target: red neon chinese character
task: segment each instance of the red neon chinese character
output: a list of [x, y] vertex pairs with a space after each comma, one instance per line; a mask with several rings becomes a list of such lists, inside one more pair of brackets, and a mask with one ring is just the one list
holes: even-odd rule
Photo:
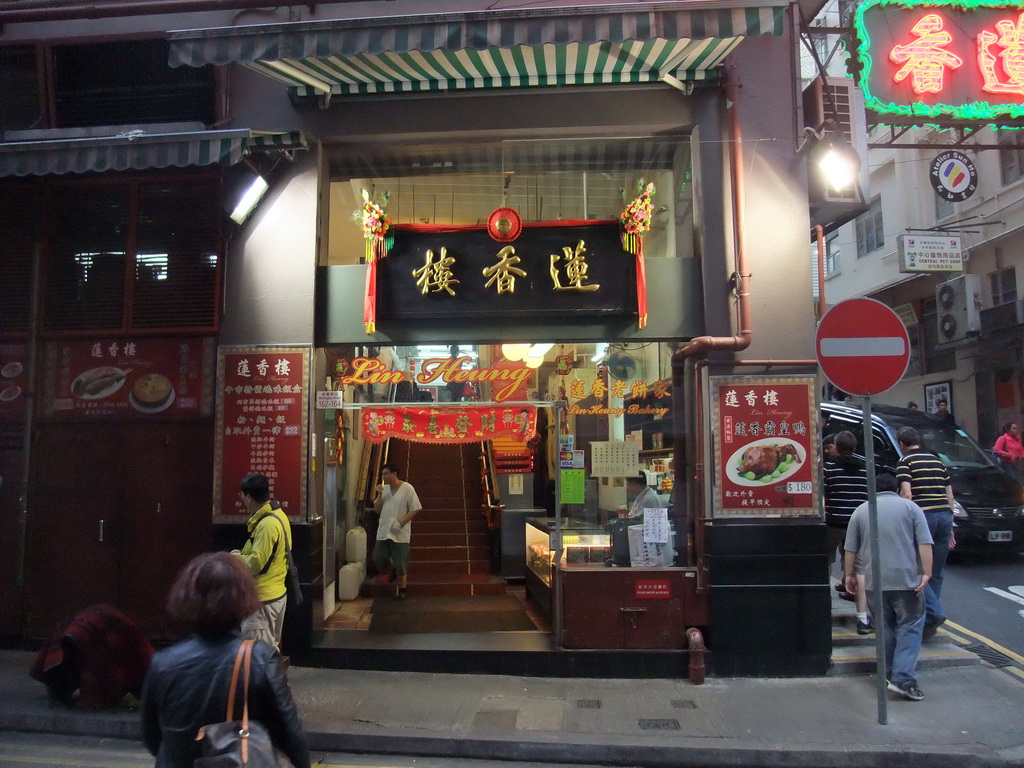
[[[1011, 20], [999, 20], [995, 25], [999, 35], [985, 29], [977, 36], [978, 58], [979, 67], [984, 78], [983, 90], [992, 93], [1011, 93], [1024, 96], [1024, 11], [1018, 18], [1016, 24]], [[996, 60], [1000, 57], [1007, 81], [1001, 80], [996, 69]], [[992, 44], [998, 44], [1003, 50], [997, 54], [992, 51]]]
[[936, 14], [928, 14], [912, 27], [912, 32], [918, 36], [917, 40], [906, 45], [895, 46], [891, 51], [889, 57], [894, 63], [904, 63], [903, 67], [894, 74], [893, 80], [898, 83], [911, 76], [913, 90], [919, 94], [940, 92], [943, 88], [944, 66], [954, 70], [964, 64], [961, 58], [942, 48], [953, 40], [951, 35], [943, 29], [943, 19]]

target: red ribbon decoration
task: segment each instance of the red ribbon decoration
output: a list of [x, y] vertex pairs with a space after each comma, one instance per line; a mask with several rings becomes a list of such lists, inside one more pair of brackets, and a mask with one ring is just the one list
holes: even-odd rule
[[367, 266], [363, 317], [365, 330], [367, 334], [375, 333], [376, 308], [377, 290], [377, 258], [371, 257]]
[[638, 328], [643, 329], [647, 323], [648, 312], [647, 303], [646, 281], [645, 266], [642, 244], [643, 240], [642, 235], [636, 235], [636, 261], [637, 283], [638, 316]]
[[451, 444], [477, 442], [502, 437], [525, 443], [536, 435], [537, 411], [535, 407], [522, 405], [500, 406], [467, 406], [438, 407], [386, 407], [366, 406], [361, 411], [362, 436], [374, 443], [380, 443], [390, 438], [397, 438], [414, 442]]

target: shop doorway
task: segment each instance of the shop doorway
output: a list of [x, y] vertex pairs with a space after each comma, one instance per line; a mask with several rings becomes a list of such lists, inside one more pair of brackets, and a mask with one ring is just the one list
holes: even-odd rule
[[[479, 636], [505, 632], [549, 634], [552, 630], [546, 615], [528, 600], [522, 578], [508, 579], [502, 570], [502, 541], [510, 538], [506, 526], [523, 528], [523, 518], [513, 515], [504, 521], [497, 493], [497, 471], [493, 441], [434, 443], [393, 438], [376, 448], [368, 444], [361, 464], [366, 467], [367, 501], [373, 494], [372, 487], [379, 483], [379, 466], [386, 461], [398, 466], [401, 478], [415, 488], [422, 510], [412, 523], [407, 591], [409, 600], [397, 601], [393, 566], [375, 564], [372, 555], [379, 519], [371, 504], [363, 503], [362, 526], [367, 535], [366, 572], [357, 597], [342, 602], [338, 610], [325, 623], [327, 630], [365, 630], [367, 643], [388, 636], [434, 634]], [[519, 559], [524, 560], [524, 548], [519, 546]], [[445, 410], [461, 409], [450, 405]]]

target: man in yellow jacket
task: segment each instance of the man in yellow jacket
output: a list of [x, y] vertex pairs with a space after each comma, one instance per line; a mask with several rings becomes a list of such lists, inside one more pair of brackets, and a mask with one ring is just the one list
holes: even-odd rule
[[271, 504], [268, 478], [264, 474], [253, 473], [245, 476], [241, 481], [240, 492], [244, 504], [250, 515], [248, 526], [249, 539], [241, 550], [235, 550], [254, 574], [258, 594], [263, 607], [243, 621], [241, 628], [244, 638], [263, 640], [275, 648], [280, 648], [287, 597], [285, 580], [287, 572], [286, 547], [291, 550], [292, 542], [290, 525], [285, 512]]

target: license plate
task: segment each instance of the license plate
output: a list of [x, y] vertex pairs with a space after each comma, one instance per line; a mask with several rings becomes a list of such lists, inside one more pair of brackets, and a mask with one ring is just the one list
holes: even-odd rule
[[1012, 541], [1012, 531], [990, 531], [988, 534], [988, 542], [1007, 542]]

